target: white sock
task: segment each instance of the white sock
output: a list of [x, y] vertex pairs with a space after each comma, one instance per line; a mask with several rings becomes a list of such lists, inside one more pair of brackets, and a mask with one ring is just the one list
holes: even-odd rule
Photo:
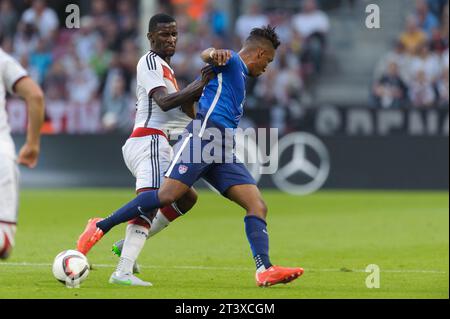
[[149, 238], [160, 232], [163, 229], [167, 227], [170, 223], [170, 221], [164, 216], [160, 210], [158, 210], [158, 211], [152, 222], [150, 230], [148, 234], [148, 238]]
[[263, 265], [257, 269], [256, 272], [256, 273], [260, 273], [266, 271], [266, 269], [264, 265]]
[[149, 230], [143, 226], [133, 224], [129, 224], [126, 231], [126, 235], [119, 263], [115, 271], [122, 274], [132, 273], [133, 266], [144, 246], [146, 240], [149, 234]]

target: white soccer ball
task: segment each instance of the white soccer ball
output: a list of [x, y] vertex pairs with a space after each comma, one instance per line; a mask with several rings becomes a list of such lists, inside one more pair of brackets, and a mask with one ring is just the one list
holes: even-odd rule
[[78, 288], [83, 281], [88, 277], [90, 269], [89, 263], [85, 255], [75, 250], [65, 250], [57, 255], [55, 258], [52, 269], [54, 277], [59, 281], [64, 284], [69, 288]]

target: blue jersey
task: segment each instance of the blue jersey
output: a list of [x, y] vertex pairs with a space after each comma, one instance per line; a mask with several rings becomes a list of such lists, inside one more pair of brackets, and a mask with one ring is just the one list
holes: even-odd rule
[[205, 121], [209, 121], [216, 126], [224, 128], [237, 128], [240, 120], [243, 114], [243, 106], [246, 94], [245, 87], [245, 80], [248, 75], [248, 71], [247, 67], [240, 57], [236, 52], [231, 51], [231, 57], [225, 66], [214, 67], [217, 77], [210, 81], [204, 89], [203, 94], [199, 101], [198, 115]]

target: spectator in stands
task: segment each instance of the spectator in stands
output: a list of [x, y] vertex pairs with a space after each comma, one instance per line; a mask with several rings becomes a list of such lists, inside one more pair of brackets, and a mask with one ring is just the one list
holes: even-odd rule
[[448, 108], [449, 106], [449, 69], [448, 67], [443, 70], [443, 71], [436, 85], [439, 97], [439, 105], [444, 106]]
[[126, 41], [124, 40], [131, 39], [136, 39], [138, 34], [137, 31], [136, 23], [136, 19], [135, 17], [131, 15], [126, 15], [128, 16], [123, 16], [121, 20], [122, 21], [119, 28], [119, 32], [118, 36], [119, 42]]
[[89, 63], [95, 53], [97, 43], [102, 39], [101, 35], [95, 30], [95, 23], [94, 19], [90, 16], [83, 16], [80, 22], [80, 29], [73, 38], [73, 42], [75, 45], [77, 54], [81, 59], [84, 63]]
[[430, 11], [437, 17], [439, 17], [445, 9], [444, 8], [448, 2], [448, 0], [427, 0], [427, 3]]
[[128, 28], [128, 24], [130, 19], [136, 22], [137, 20], [136, 12], [132, 5], [132, 2], [127, 0], [120, 0], [117, 5], [117, 17], [116, 19], [118, 23], [121, 30], [127, 29]]
[[139, 61], [139, 55], [138, 48], [132, 39], [126, 39], [122, 44], [120, 54], [120, 59], [121, 73], [125, 80], [127, 90], [133, 90], [136, 88], [131, 86], [131, 82], [135, 77], [136, 67]]
[[445, 68], [449, 68], [449, 48], [448, 48], [442, 53], [441, 58], [441, 65], [445, 70]]
[[75, 57], [76, 59], [76, 70], [78, 71], [69, 74], [69, 78], [66, 84], [66, 89], [68, 93], [68, 97], [70, 101], [80, 104], [86, 104], [91, 102], [96, 97], [99, 84], [98, 79], [93, 71], [89, 68], [87, 64], [82, 61], [79, 57]]
[[277, 103], [287, 107], [291, 101], [292, 92], [298, 92], [297, 96], [300, 98], [303, 87], [303, 82], [300, 73], [300, 66], [296, 58], [289, 54], [289, 50], [287, 45], [281, 45], [278, 49], [276, 60], [273, 66], [276, 70], [276, 76], [272, 88], [275, 92]]
[[422, 30], [427, 34], [428, 38], [431, 38], [432, 34], [432, 30], [439, 27], [439, 20], [429, 9], [428, 4], [426, 0], [416, 0], [416, 17], [419, 25]]
[[206, 7], [208, 0], [170, 0], [170, 2], [178, 9], [176, 10], [181, 10], [186, 14], [194, 21], [199, 21], [204, 15]]
[[99, 32], [105, 32], [105, 31], [109, 26], [109, 22], [113, 21], [113, 17], [112, 12], [111, 12], [107, 1], [105, 0], [92, 0], [91, 3], [91, 11], [90, 16], [92, 17], [95, 24], [95, 29]]
[[293, 37], [293, 28], [291, 22], [291, 18], [289, 14], [286, 10], [277, 10], [269, 14], [270, 24], [276, 26], [276, 30], [282, 44], [286, 43], [286, 44], [291, 42]]
[[448, 39], [444, 38], [443, 36], [440, 28], [436, 28], [432, 30], [432, 34], [430, 42], [430, 50], [434, 53], [438, 54], [442, 54], [448, 47]]
[[449, 4], [448, 0], [445, 6], [444, 7], [441, 18], [442, 23], [441, 24], [441, 29], [442, 37], [448, 41], [449, 35]]
[[305, 0], [303, 4], [303, 8], [302, 12], [294, 16], [292, 20], [292, 24], [295, 31], [302, 37], [304, 48], [302, 54], [302, 61], [311, 61], [313, 64], [316, 72], [320, 72], [321, 68], [321, 63], [326, 42], [326, 37], [330, 27], [329, 18], [323, 11], [319, 10], [317, 5], [316, 0]]
[[266, 105], [270, 107], [275, 106], [277, 103], [275, 92], [273, 86], [276, 82], [277, 73], [275, 67], [269, 66], [265, 74], [265, 76], [260, 79], [255, 86], [254, 91], [255, 96], [262, 102]]
[[0, 2], [0, 39], [5, 37], [11, 38], [14, 36], [19, 18], [18, 19], [18, 14], [14, 8], [10, 0], [4, 0]]
[[409, 54], [414, 55], [417, 51], [417, 50], [422, 44], [426, 42], [427, 38], [425, 33], [419, 28], [418, 22], [415, 16], [408, 16], [406, 23], [406, 26], [405, 30], [400, 37], [400, 41], [404, 46]]
[[35, 50], [37, 46], [39, 41], [39, 37], [36, 29], [34, 25], [32, 24], [19, 23], [18, 27], [17, 32], [14, 38], [14, 55], [20, 59], [28, 55]]
[[411, 57], [406, 53], [405, 47], [401, 41], [397, 40], [394, 45], [394, 49], [390, 51], [381, 58], [377, 65], [375, 69], [374, 75], [374, 79], [377, 80], [387, 73], [388, 69], [390, 63], [394, 63], [398, 66], [399, 75], [405, 83], [410, 75], [410, 71], [409, 69]]
[[119, 41], [123, 41], [130, 38], [134, 39], [138, 36], [137, 27], [138, 20], [137, 15], [135, 11], [132, 6], [131, 2], [127, 0], [120, 0], [117, 5], [117, 11], [118, 9], [116, 20], [119, 27]]
[[66, 72], [66, 74], [72, 74], [77, 71], [77, 67], [79, 58], [77, 52], [76, 47], [73, 41], [71, 41], [66, 44], [67, 45], [65, 54], [58, 60], [63, 66]]
[[55, 61], [52, 65], [48, 73], [44, 82], [44, 87], [46, 92], [52, 92], [51, 97], [57, 100], [64, 100], [67, 98], [66, 85], [65, 87], [68, 77], [66, 71], [63, 64], [59, 61]]
[[424, 43], [418, 48], [418, 54], [411, 60], [410, 69], [412, 73], [412, 79], [416, 76], [419, 71], [424, 71], [428, 81], [433, 84], [439, 76], [441, 71], [441, 62], [439, 56], [430, 52], [428, 44]]
[[9, 37], [6, 37], [1, 40], [0, 46], [3, 50], [4, 51], [10, 55], [14, 56], [14, 48], [13, 39]]
[[107, 44], [108, 49], [114, 51], [120, 51], [121, 46], [121, 42], [119, 36], [120, 36], [120, 32], [119, 27], [112, 18], [108, 18], [106, 23], [107, 27], [103, 27], [101, 30], [101, 34], [104, 38]]
[[48, 7], [45, 0], [33, 0], [31, 7], [24, 12], [21, 19], [24, 23], [29, 24], [35, 25], [38, 31], [41, 38], [50, 43], [55, 36], [59, 26], [59, 22], [58, 17], [55, 11]]
[[410, 92], [409, 96], [413, 106], [418, 107], [432, 107], [436, 100], [436, 95], [435, 90], [432, 84], [429, 80], [424, 70], [419, 70], [415, 76], [410, 86], [409, 92]]
[[376, 106], [380, 107], [387, 108], [399, 107], [404, 106], [407, 99], [407, 86], [403, 81], [400, 75], [398, 66], [395, 61], [391, 61], [388, 66], [387, 72], [382, 75], [373, 86], [373, 95], [375, 102]]
[[31, 53], [29, 59], [29, 67], [34, 69], [36, 72], [38, 77], [37, 81], [42, 87], [43, 82], [53, 61], [52, 54], [47, 49], [46, 44], [43, 39], [40, 39], [36, 48], [36, 50]]
[[292, 22], [294, 29], [305, 38], [307, 38], [315, 34], [327, 35], [330, 27], [329, 19], [326, 13], [318, 9], [316, 0], [305, 0], [303, 3], [301, 12], [293, 17]]
[[[113, 84], [117, 76], [120, 76], [125, 82], [125, 86], [130, 88], [126, 90], [131, 93], [131, 90], [135, 90], [135, 85], [133, 86], [131, 85], [132, 81], [130, 78], [130, 74], [125, 74], [131, 70], [126, 70], [124, 67], [122, 59], [123, 59], [122, 54], [117, 52], [113, 52], [112, 58], [108, 68], [105, 80], [103, 86], [103, 91], [107, 91], [111, 92], [112, 90]], [[136, 55], [134, 58], [138, 57], [140, 55]], [[133, 74], [133, 78], [134, 76], [136, 74]]]
[[259, 4], [254, 1], [250, 6], [248, 13], [242, 15], [236, 20], [235, 29], [236, 34], [239, 38], [242, 43], [247, 37], [249, 33], [253, 28], [258, 27], [269, 24], [269, 20], [268, 16], [263, 13], [261, 8]]
[[202, 19], [202, 23], [211, 27], [213, 32], [216, 36], [225, 37], [227, 36], [227, 34], [229, 19], [227, 14], [217, 8], [213, 1], [210, 0], [206, 6], [203, 18]]
[[130, 108], [130, 99], [126, 89], [125, 81], [123, 77], [120, 73], [116, 73], [112, 79], [110, 87], [105, 89], [103, 94], [102, 113], [102, 123], [105, 130], [109, 132], [118, 130], [128, 134], [132, 123]]
[[92, 68], [96, 74], [99, 79], [103, 81], [105, 79], [108, 68], [112, 59], [113, 53], [107, 49], [105, 41], [100, 37], [95, 46], [95, 51], [89, 60], [89, 64]]

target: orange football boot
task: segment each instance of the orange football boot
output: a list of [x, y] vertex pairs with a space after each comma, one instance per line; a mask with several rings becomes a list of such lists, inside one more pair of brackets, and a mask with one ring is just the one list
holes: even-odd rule
[[103, 231], [95, 225], [100, 221], [104, 219], [100, 218], [91, 218], [88, 222], [86, 227], [84, 231], [80, 236], [77, 242], [77, 250], [83, 254], [86, 255], [92, 248], [103, 236]]
[[301, 276], [304, 272], [303, 268], [290, 268], [277, 266], [273, 266], [268, 269], [262, 272], [256, 274], [256, 280], [257, 286], [262, 287], [267, 287], [282, 283], [286, 284], [296, 279]]

